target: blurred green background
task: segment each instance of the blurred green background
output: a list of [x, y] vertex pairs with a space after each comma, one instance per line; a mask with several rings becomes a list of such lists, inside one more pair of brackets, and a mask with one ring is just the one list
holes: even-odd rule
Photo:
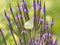
[[[58, 40], [58, 44], [60, 45], [60, 0], [46, 0], [42, 0], [42, 5], [44, 1], [46, 2], [47, 15], [47, 19], [50, 20], [53, 15], [54, 17], [54, 19], [55, 23], [53, 29], [53, 31], [55, 36]], [[9, 4], [10, 2], [14, 10], [14, 14], [16, 12], [17, 8], [17, 3], [16, 2], [18, 1], [19, 3], [20, 4], [21, 4], [21, 0], [5, 0], [0, 0], [0, 28], [4, 29], [4, 34], [7, 40], [8, 44], [8, 45], [11, 44], [9, 45], [14, 45], [14, 43], [12, 37], [10, 37], [8, 36], [12, 34], [9, 34], [9, 30], [8, 32], [9, 29], [8, 28], [7, 21], [4, 17], [4, 8], [11, 17], [11, 14], [9, 10]], [[30, 16], [32, 16], [32, 12], [31, 7], [32, 9], [31, 5], [32, 7], [32, 0], [24, 0], [28, 3], [27, 4], [31, 11], [29, 12], [30, 14]], [[0, 33], [0, 45], [5, 45], [1, 43], [4, 41], [2, 41], [2, 37]]]

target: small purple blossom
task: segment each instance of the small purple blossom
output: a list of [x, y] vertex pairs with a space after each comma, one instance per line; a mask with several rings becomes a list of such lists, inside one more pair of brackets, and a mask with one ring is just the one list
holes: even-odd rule
[[17, 3], [18, 7], [16, 8], [19, 10], [21, 10], [21, 8], [18, 2]]
[[56, 40], [54, 44], [54, 45], [58, 45], [57, 40]]
[[47, 9], [43, 8], [43, 12], [46, 12], [46, 10]]
[[45, 13], [46, 11], [45, 4], [44, 2], [43, 12]]
[[46, 24], [45, 26], [45, 30], [47, 30], [49, 26]]
[[12, 23], [12, 21], [10, 19], [8, 22], [8, 25], [11, 25]]
[[34, 14], [33, 20], [37, 20], [37, 16], [35, 15]]
[[29, 39], [29, 42], [32, 43], [35, 41], [33, 39]]
[[16, 17], [16, 19], [21, 19], [22, 15], [19, 15], [19, 13]]
[[21, 34], [25, 34], [28, 33], [24, 30], [22, 30]]
[[5, 10], [4, 13], [5, 13], [4, 18], [9, 18], [9, 14], [8, 16]]
[[10, 4], [9, 7], [10, 5], [10, 10], [12, 14], [13, 12], [13, 10]]
[[51, 21], [50, 24], [53, 25], [54, 25], [54, 21]]
[[37, 3], [37, 6], [38, 10], [41, 10], [42, 8], [41, 4]]
[[37, 4], [38, 3], [34, 1], [33, 5], [31, 6], [34, 7], [37, 5]]
[[22, 45], [23, 41], [21, 38], [19, 41]]
[[0, 30], [0, 32], [4, 33], [4, 30]]
[[27, 14], [28, 10], [28, 9], [24, 9], [24, 10]]
[[44, 23], [44, 19], [40, 19], [40, 23]]

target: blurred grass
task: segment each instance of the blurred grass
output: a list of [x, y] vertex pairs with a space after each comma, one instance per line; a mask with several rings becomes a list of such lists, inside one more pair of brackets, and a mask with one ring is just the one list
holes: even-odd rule
[[[54, 31], [54, 35], [57, 37], [59, 45], [60, 45], [60, 0], [45, 0], [46, 4], [47, 11], [47, 15], [51, 17], [54, 16], [54, 20], [55, 22], [53, 30]], [[17, 4], [16, 5], [17, 0], [0, 0], [0, 28], [6, 29], [5, 30], [5, 34], [4, 32], [5, 37], [8, 37], [6, 39], [8, 40], [6, 41], [10, 43], [10, 45], [14, 45], [14, 42], [11, 40], [14, 40], [10, 37], [11, 33], [10, 35], [8, 29], [9, 29], [7, 25], [7, 21], [4, 17], [4, 12], [3, 12], [5, 8], [7, 12], [10, 16], [11, 18], [11, 13], [9, 11], [9, 3], [11, 3], [14, 10], [14, 14], [16, 12], [16, 8]], [[31, 11], [29, 13], [31, 18], [33, 15], [31, 8], [32, 4], [32, 0], [26, 0], [26, 2], [29, 2], [27, 4]], [[1, 41], [2, 39], [1, 38], [3, 37], [0, 37], [1, 40], [0, 39], [0, 44], [0, 45], [4, 45], [1, 43], [4, 41]], [[18, 0], [19, 4], [21, 1], [22, 0]], [[43, 5], [44, 0], [42, 2]], [[11, 41], [12, 41], [12, 42], [11, 43]]]

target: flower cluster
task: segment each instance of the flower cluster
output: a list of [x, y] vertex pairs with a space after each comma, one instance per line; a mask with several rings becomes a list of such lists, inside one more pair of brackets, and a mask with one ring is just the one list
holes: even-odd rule
[[[16, 17], [14, 16], [14, 12], [10, 4], [9, 3], [10, 9], [10, 11], [12, 15], [14, 21], [16, 25], [18, 30], [19, 36], [17, 34], [15, 30], [14, 30], [12, 26], [13, 22], [11, 21], [9, 16], [7, 14], [5, 10], [4, 9], [5, 16], [8, 22], [9, 28], [14, 41], [16, 45], [18, 45], [17, 42], [14, 36], [15, 33], [17, 37], [18, 37], [19, 41], [20, 44], [19, 45], [53, 45], [57, 45], [57, 40], [58, 39], [54, 40], [53, 35], [52, 29], [53, 30], [52, 28], [54, 24], [54, 20], [52, 17], [52, 20], [49, 25], [48, 21], [47, 23], [46, 16], [46, 12], [45, 3], [44, 1], [44, 5], [42, 8], [41, 0], [36, 0], [38, 1], [33, 0], [33, 12], [34, 10], [33, 14], [34, 12], [33, 21], [33, 28], [32, 29], [28, 29], [24, 27], [25, 21], [26, 23], [29, 19], [30, 20], [28, 7], [27, 6], [26, 2], [24, 2], [27, 0], [23, 1], [25, 0], [22, 0], [22, 5], [21, 7], [17, 1], [17, 5], [18, 9], [17, 8], [18, 12], [16, 13]], [[3, 37], [5, 44], [7, 45], [7, 41], [6, 43], [2, 30], [0, 28], [0, 31]], [[43, 8], [43, 14], [45, 15], [41, 16], [41, 11]], [[23, 15], [22, 13], [23, 10]], [[29, 24], [28, 23], [28, 25], [29, 25]]]

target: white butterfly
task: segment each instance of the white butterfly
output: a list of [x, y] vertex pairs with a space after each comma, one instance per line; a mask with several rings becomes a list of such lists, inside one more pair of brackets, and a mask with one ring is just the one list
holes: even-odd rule
[[33, 19], [28, 20], [24, 25], [24, 28], [28, 29], [32, 29], [33, 27]]

